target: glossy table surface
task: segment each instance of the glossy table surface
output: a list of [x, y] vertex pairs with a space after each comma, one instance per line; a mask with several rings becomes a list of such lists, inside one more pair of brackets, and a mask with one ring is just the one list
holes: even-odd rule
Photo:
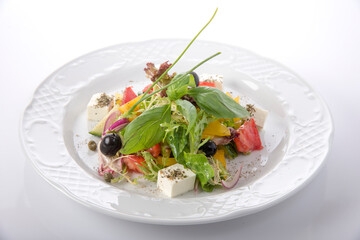
[[[14, 1], [2, 0], [0, 4], [0, 77], [2, 93], [0, 97], [1, 124], [4, 128], [0, 146], [1, 157], [0, 180], [0, 239], [106, 239], [115, 237], [127, 239], [220, 239], [360, 239], [360, 173], [360, 158], [358, 153], [360, 138], [360, 111], [357, 105], [360, 101], [360, 4], [359, 0], [333, 1], [264, 1], [180, 1], [169, 3], [169, 1], [91, 1]], [[293, 196], [277, 205], [255, 214], [223, 222], [190, 226], [162, 226], [129, 222], [104, 215], [85, 207], [70, 199], [54, 188], [39, 176], [22, 150], [18, 128], [22, 113], [37, 86], [52, 72], [74, 58], [100, 48], [121, 43], [162, 38], [192, 38], [207, 20], [216, 7], [220, 7], [217, 16], [199, 39], [225, 43], [245, 48], [277, 61], [292, 69], [305, 79], [325, 100], [333, 116], [335, 131], [332, 147], [324, 166], [316, 177], [304, 188]]]

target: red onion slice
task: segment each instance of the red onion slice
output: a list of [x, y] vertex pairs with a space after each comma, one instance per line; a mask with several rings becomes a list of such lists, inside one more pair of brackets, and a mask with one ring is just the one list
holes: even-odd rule
[[112, 175], [114, 172], [114, 171], [110, 169], [108, 165], [109, 165], [109, 160], [100, 150], [101, 139], [98, 144], [97, 150], [98, 154], [99, 165], [98, 172], [100, 176], [103, 176], [106, 172], [110, 172]]
[[119, 173], [120, 172], [122, 172], [122, 170], [124, 163], [124, 157], [120, 156], [122, 157], [117, 158], [113, 160], [110, 167], [115, 171]]
[[115, 111], [109, 115], [105, 123], [103, 131], [103, 137], [106, 133], [106, 132], [109, 128], [120, 115], [122, 113], [118, 110]]
[[101, 153], [100, 149], [101, 139], [98, 144], [97, 149], [98, 157], [99, 165], [101, 168], [101, 170], [103, 170], [103, 166], [107, 164], [105, 158], [105, 156]]
[[242, 166], [240, 166], [239, 169], [233, 177], [231, 181], [226, 181], [222, 180], [221, 182], [223, 187], [227, 189], [231, 189], [232, 188], [237, 184], [240, 178], [242, 169]]
[[194, 189], [196, 195], [198, 191], [198, 189], [199, 182], [198, 178], [196, 178], [195, 182], [195, 186]]
[[127, 118], [123, 118], [118, 120], [110, 126], [107, 130], [108, 131], [114, 131], [118, 132], [119, 131], [125, 127], [129, 124], [129, 120]]

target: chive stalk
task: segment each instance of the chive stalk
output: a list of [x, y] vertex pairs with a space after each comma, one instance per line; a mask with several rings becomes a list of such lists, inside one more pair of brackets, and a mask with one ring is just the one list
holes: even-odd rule
[[[195, 70], [197, 68], [206, 62], [218, 55], [222, 53], [220, 52], [217, 53], [207, 58], [195, 66], [184, 74], [184, 76], [183, 76], [175, 81], [174, 81], [159, 89], [155, 91], [154, 91], [150, 94], [147, 95], [142, 99], [145, 100], [149, 98], [155, 94], [159, 92], [180, 81], [184, 78], [185, 78], [187, 74], [189, 74]], [[136, 103], [133, 105], [138, 104], [139, 104], [141, 99]]]
[[[143, 95], [129, 110], [125, 115], [124, 117], [126, 117], [132, 113], [138, 104], [139, 104], [144, 100], [151, 96], [148, 93], [153, 87], [156, 84], [167, 74], [170, 70], [181, 58], [192, 44], [205, 28], [208, 26], [215, 16], [218, 10], [218, 8], [217, 7], [214, 13], [210, 19], [205, 25], [195, 36], [190, 42], [187, 46], [179, 56], [169, 68], [152, 84]], [[187, 72], [187, 74], [189, 73], [207, 61], [216, 56], [220, 54], [219, 52], [211, 57], [206, 59], [196, 66], [189, 72]], [[178, 81], [176, 81], [167, 85], [160, 90], [162, 90], [166, 87], [170, 86], [169, 85], [174, 83]], [[151, 97], [153, 95], [152, 93]], [[158, 92], [160, 91], [155, 91]]]

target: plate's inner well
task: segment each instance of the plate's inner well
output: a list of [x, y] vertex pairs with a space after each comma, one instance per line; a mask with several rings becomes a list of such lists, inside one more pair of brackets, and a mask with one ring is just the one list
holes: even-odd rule
[[[230, 92], [234, 96], [239, 96], [244, 107], [248, 102], [269, 110], [269, 115], [265, 126], [260, 132], [261, 138], [264, 148], [263, 150], [253, 152], [249, 155], [240, 155], [235, 159], [226, 161], [229, 172], [233, 174], [238, 169], [239, 165], [243, 165], [243, 174], [236, 188], [245, 186], [268, 173], [282, 158], [286, 149], [288, 138], [288, 128], [285, 114], [282, 110], [280, 101], [273, 96], [268, 88], [243, 73], [236, 72], [230, 68], [217, 68], [215, 65], [209, 64], [197, 72], [200, 74], [204, 73], [219, 74], [224, 75], [224, 92]], [[100, 181], [103, 181], [102, 177], [98, 176], [97, 170], [98, 164], [97, 153], [89, 150], [87, 144], [89, 140], [99, 141], [99, 138], [92, 136], [88, 133], [88, 128], [86, 116], [86, 106], [92, 95], [97, 92], [103, 92], [110, 93], [119, 92], [128, 86], [133, 86], [136, 93], [141, 90], [151, 81], [145, 78], [143, 69], [146, 64], [134, 67], [124, 68], [111, 74], [95, 78], [76, 93], [67, 105], [63, 123], [64, 125], [64, 136], [65, 144], [69, 152], [75, 161], [89, 174]], [[110, 185], [116, 188], [124, 189], [128, 191], [148, 196], [157, 197], [164, 197], [157, 189], [155, 183], [144, 180], [141, 180], [137, 185], [133, 185], [125, 181]], [[196, 193], [192, 191], [180, 196], [180, 198], [187, 198], [198, 197], [217, 194], [227, 191], [233, 191], [219, 188], [210, 193], [200, 192]]]

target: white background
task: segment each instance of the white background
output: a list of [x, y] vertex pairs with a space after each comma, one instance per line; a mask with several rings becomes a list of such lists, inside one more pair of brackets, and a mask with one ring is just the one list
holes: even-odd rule
[[[360, 33], [360, 0], [333, 1], [329, 0], [305, 1], [258, 0], [248, 1], [131, 1], [39, 1], [0, 0], [0, 79], [1, 83], [0, 106], [0, 125], [3, 129], [0, 146], [0, 239], [207, 239], [360, 239], [360, 159], [359, 155], [360, 131]], [[192, 38], [209, 18], [218, 5], [219, 10], [215, 19], [199, 39], [225, 43], [246, 48], [266, 57], [276, 60], [291, 68], [312, 85], [328, 104], [334, 120], [335, 132], [332, 148], [325, 165], [313, 181], [294, 196], [271, 208], [252, 215], [229, 221], [204, 225], [186, 226], [160, 226], [128, 222], [109, 217], [91, 210], [73, 201], [51, 186], [38, 175], [21, 149], [18, 128], [21, 116], [35, 89], [50, 73], [76, 57], [97, 49], [121, 43], [161, 38]]]

